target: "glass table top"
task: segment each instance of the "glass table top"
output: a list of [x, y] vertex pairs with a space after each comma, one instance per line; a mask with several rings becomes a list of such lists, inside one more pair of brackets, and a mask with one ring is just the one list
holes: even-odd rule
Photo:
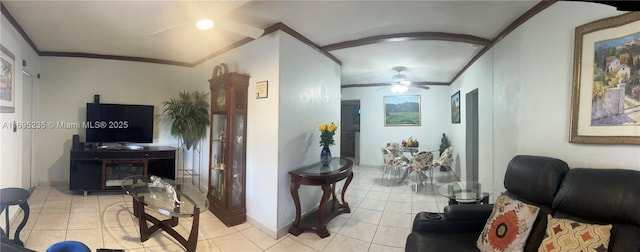
[[323, 176], [335, 174], [339, 174], [347, 171], [352, 165], [352, 161], [345, 159], [334, 157], [329, 165], [324, 166], [320, 163], [318, 163], [297, 169], [289, 172], [300, 177], [323, 175]]
[[[201, 212], [208, 209], [209, 203], [204, 194], [188, 183], [179, 183], [173, 180], [169, 179], [152, 176], [135, 175], [122, 179], [122, 187], [125, 192], [135, 198], [149, 208], [162, 214], [178, 217], [185, 216], [192, 216], [197, 208]], [[161, 179], [153, 182], [152, 177]], [[182, 203], [176, 204], [176, 198]]]
[[452, 199], [459, 201], [476, 201], [488, 196], [489, 196], [489, 192], [483, 192], [481, 183], [475, 182], [455, 182], [451, 183], [445, 184], [439, 187], [439, 193], [447, 198]]

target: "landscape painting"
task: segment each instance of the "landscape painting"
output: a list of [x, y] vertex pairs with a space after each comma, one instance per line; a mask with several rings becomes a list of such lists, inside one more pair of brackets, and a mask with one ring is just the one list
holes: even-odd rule
[[640, 32], [623, 37], [596, 42], [594, 46], [595, 52], [595, 57], [593, 79], [591, 126], [640, 125]]
[[384, 96], [383, 100], [384, 108], [384, 118], [385, 126], [420, 126], [420, 95], [400, 95], [398, 96]]
[[596, 144], [640, 144], [640, 12], [629, 12], [624, 14], [598, 20], [576, 27], [575, 32], [573, 66], [573, 87], [571, 105], [570, 135], [569, 142], [573, 143]]
[[460, 122], [460, 91], [458, 90], [455, 94], [451, 96], [451, 115], [452, 123], [457, 124], [461, 123]]

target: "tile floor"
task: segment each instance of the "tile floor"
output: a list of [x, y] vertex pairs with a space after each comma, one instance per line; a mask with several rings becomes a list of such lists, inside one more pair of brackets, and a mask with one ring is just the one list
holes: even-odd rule
[[[331, 235], [321, 240], [315, 233], [304, 233], [299, 236], [288, 234], [276, 240], [268, 236], [253, 226], [247, 223], [232, 227], [227, 227], [208, 211], [202, 212], [197, 251], [404, 251], [405, 240], [410, 231], [413, 218], [420, 211], [441, 211], [447, 203], [447, 199], [435, 193], [429, 184], [415, 193], [410, 186], [380, 179], [382, 167], [362, 167], [354, 166], [354, 180], [347, 190], [346, 199], [353, 213], [336, 216], [328, 225]], [[174, 239], [162, 232], [156, 232], [148, 241], [140, 242], [137, 220], [131, 213], [131, 200], [129, 195], [116, 193], [92, 193], [85, 197], [80, 193], [67, 191], [68, 187], [40, 186], [35, 189], [29, 201], [31, 211], [28, 223], [21, 233], [21, 240], [25, 242], [25, 247], [38, 251], [44, 251], [51, 245], [62, 240], [77, 240], [86, 244], [94, 251], [98, 248], [124, 249], [128, 252], [185, 251]], [[190, 230], [191, 218], [180, 220], [178, 231], [184, 235]], [[435, 171], [435, 181], [445, 181], [448, 176], [446, 172]], [[19, 222], [22, 218], [20, 213], [15, 222]], [[13, 232], [18, 223], [14, 223], [12, 227]]]

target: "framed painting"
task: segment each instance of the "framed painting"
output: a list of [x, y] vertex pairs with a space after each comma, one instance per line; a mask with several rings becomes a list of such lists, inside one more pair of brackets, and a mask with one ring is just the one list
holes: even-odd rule
[[460, 100], [460, 93], [459, 89], [456, 93], [451, 96], [451, 122], [455, 124], [459, 124], [460, 122], [461, 107], [459, 106], [461, 105]]
[[15, 110], [15, 94], [16, 90], [15, 85], [15, 58], [13, 54], [7, 49], [3, 46], [0, 46], [1, 55], [0, 58], [0, 65], [1, 69], [0, 76], [0, 112], [5, 113], [13, 113]]
[[579, 26], [575, 30], [574, 59], [570, 133], [569, 142], [574, 143], [601, 144], [640, 144], [640, 12], [629, 12], [629, 13], [596, 21]]
[[420, 126], [420, 95], [399, 95], [397, 96], [383, 96], [384, 114], [384, 122], [385, 126]]

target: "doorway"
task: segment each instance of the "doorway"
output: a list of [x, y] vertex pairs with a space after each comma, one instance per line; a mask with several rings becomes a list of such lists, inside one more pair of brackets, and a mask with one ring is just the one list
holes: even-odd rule
[[[28, 128], [21, 129], [22, 133], [22, 137], [21, 141], [22, 147], [21, 160], [22, 158], [22, 176], [21, 187], [27, 190], [34, 189], [37, 183], [37, 178], [33, 176], [36, 174], [33, 170], [34, 169], [33, 160], [34, 154], [33, 156], [35, 144], [33, 144], [34, 138], [34, 134], [33, 130]], [[33, 109], [34, 111], [33, 98], [34, 93], [33, 85], [34, 79], [31, 74], [23, 71], [23, 81], [22, 85], [23, 89], [22, 116], [22, 121], [27, 122], [33, 121]]]
[[466, 181], [478, 182], [479, 176], [478, 177], [479, 161], [479, 142], [478, 129], [479, 125], [478, 120], [478, 88], [466, 94], [466, 165]]
[[341, 151], [340, 156], [342, 157], [353, 158], [355, 163], [359, 165], [359, 144], [360, 122], [360, 100], [347, 100], [342, 102], [341, 109], [341, 136], [340, 149]]

